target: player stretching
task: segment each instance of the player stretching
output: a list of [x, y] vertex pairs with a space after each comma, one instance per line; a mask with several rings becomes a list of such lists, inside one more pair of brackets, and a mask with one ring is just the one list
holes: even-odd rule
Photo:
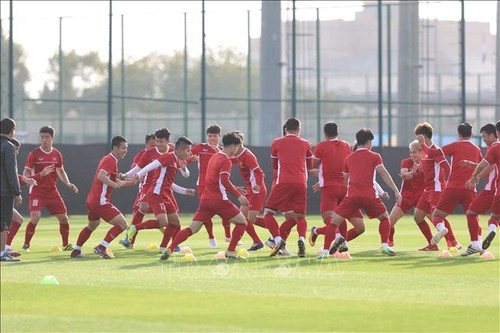
[[22, 250], [29, 251], [31, 240], [35, 233], [35, 229], [41, 217], [42, 208], [45, 206], [48, 211], [51, 215], [55, 215], [59, 222], [59, 230], [62, 240], [62, 246], [64, 251], [71, 251], [73, 248], [69, 241], [69, 234], [70, 226], [66, 207], [57, 187], [57, 182], [58, 178], [71, 190], [75, 193], [78, 193], [78, 189], [74, 184], [70, 182], [63, 166], [63, 156], [53, 145], [55, 130], [50, 126], [43, 126], [39, 131], [41, 146], [30, 152], [27, 158], [23, 175], [27, 177], [40, 173], [47, 166], [54, 165], [57, 173], [52, 173], [40, 180], [37, 185], [30, 188], [29, 201], [30, 221], [26, 227], [24, 244]]
[[206, 185], [197, 210], [189, 227], [182, 229], [174, 238], [171, 244], [163, 254], [160, 260], [165, 260], [169, 258], [176, 246], [182, 243], [192, 235], [198, 232], [205, 223], [209, 222], [214, 215], [218, 215], [223, 219], [228, 220], [236, 225], [233, 231], [231, 240], [225, 253], [225, 258], [238, 259], [239, 257], [236, 252], [236, 246], [246, 229], [247, 222], [245, 217], [241, 212], [228, 198], [228, 192], [237, 198], [242, 206], [248, 206], [248, 199], [238, 191], [230, 181], [230, 176], [232, 164], [229, 158], [236, 154], [241, 144], [241, 139], [238, 133], [234, 132], [225, 133], [222, 139], [223, 149], [212, 156], [208, 163], [206, 171], [205, 184]]

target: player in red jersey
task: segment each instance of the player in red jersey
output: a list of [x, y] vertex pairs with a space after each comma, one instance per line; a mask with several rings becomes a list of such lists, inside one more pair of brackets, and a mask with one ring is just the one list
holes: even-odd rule
[[241, 139], [238, 133], [234, 132], [230, 132], [223, 135], [222, 141], [223, 145], [223, 149], [212, 156], [207, 166], [205, 181], [205, 188], [197, 210], [189, 227], [182, 229], [174, 238], [171, 244], [161, 256], [161, 260], [168, 259], [176, 247], [183, 242], [193, 234], [198, 232], [204, 224], [211, 220], [214, 215], [219, 215], [223, 220], [225, 219], [236, 225], [233, 231], [231, 240], [225, 253], [225, 258], [238, 259], [239, 257], [236, 252], [236, 246], [246, 229], [247, 221], [245, 217], [238, 208], [228, 199], [228, 192], [232, 195], [236, 197], [242, 206], [248, 206], [248, 199], [236, 189], [230, 180], [230, 176], [232, 164], [230, 158], [236, 154], [241, 144]]
[[[274, 239], [274, 247], [271, 251], [270, 256], [274, 256], [280, 251], [286, 250], [284, 236], [288, 235], [291, 229], [296, 225], [299, 233], [298, 248], [298, 257], [305, 257], [305, 240], [307, 229], [307, 222], [305, 218], [307, 203], [307, 170], [312, 168], [312, 159], [313, 155], [311, 145], [308, 141], [299, 137], [301, 128], [301, 124], [298, 118], [292, 117], [287, 119], [286, 124], [286, 136], [275, 139], [272, 144], [271, 149], [272, 167], [277, 171], [275, 184], [272, 188], [265, 204], [264, 216], [267, 227]], [[280, 228], [274, 214], [278, 211], [292, 213], [283, 224]]]
[[[472, 245], [467, 250], [468, 253], [470, 248], [474, 253], [481, 252], [489, 248], [493, 239], [495, 238], [497, 229], [500, 219], [500, 176], [497, 176], [496, 185], [496, 191], [490, 208], [491, 212], [491, 217], [489, 221], [489, 233], [482, 243], [481, 251]], [[497, 173], [500, 169], [500, 144], [496, 143], [488, 150], [483, 160], [478, 164], [470, 178], [465, 185], [469, 188], [475, 188], [475, 187], [479, 180], [479, 176], [483, 170], [487, 168], [490, 164], [496, 167]], [[500, 120], [495, 124], [497, 137], [500, 137]]]
[[[451, 169], [448, 181], [433, 213], [432, 217], [432, 221], [438, 231], [431, 240], [431, 244], [437, 245], [439, 241], [448, 231], [443, 220], [448, 214], [452, 214], [457, 204], [461, 205], [465, 214], [475, 196], [475, 189], [470, 189], [466, 188], [465, 184], [472, 174], [473, 170], [461, 163], [466, 160], [476, 163], [481, 162], [482, 156], [480, 148], [471, 141], [472, 133], [472, 126], [468, 123], [462, 123], [457, 128], [459, 140], [446, 145], [441, 148], [429, 147], [425, 144], [425, 140], [422, 135], [417, 137], [425, 153], [431, 157], [438, 156], [451, 156]], [[479, 230], [479, 224], [477, 220], [471, 220], [468, 225], [471, 238], [472, 241], [478, 242]]]
[[[213, 155], [220, 151], [219, 143], [221, 135], [221, 127], [217, 124], [213, 124], [206, 128], [206, 135], [207, 142], [193, 145], [191, 151], [192, 157], [187, 160], [189, 163], [197, 161], [198, 170], [197, 191], [199, 200], [201, 200], [205, 187], [205, 177], [209, 160], [210, 160]], [[209, 243], [211, 248], [217, 248], [218, 246], [216, 239], [213, 233], [213, 221], [209, 219], [204, 225], [209, 237]]]
[[140, 170], [135, 176], [139, 180], [146, 176], [151, 177], [151, 184], [143, 200], [150, 206], [156, 218], [149, 220], [136, 225], [130, 225], [127, 230], [127, 237], [129, 241], [134, 238], [138, 231], [146, 229], [152, 229], [165, 228], [164, 233], [164, 237], [160, 247], [165, 248], [171, 237], [176, 234], [180, 227], [180, 219], [178, 213], [178, 207], [172, 195], [172, 186], [178, 171], [181, 167], [180, 161], [184, 160], [190, 155], [192, 142], [187, 137], [181, 137], [176, 141], [174, 151], [163, 154]]
[[127, 222], [123, 214], [110, 202], [112, 190], [127, 186], [134, 186], [136, 182], [118, 180], [118, 160], [123, 159], [127, 153], [128, 145], [127, 140], [121, 136], [114, 136], [111, 141], [111, 152], [101, 158], [96, 170], [92, 185], [86, 200], [88, 212], [88, 225], [81, 230], [75, 247], [70, 256], [72, 258], [78, 258], [87, 257], [81, 251], [83, 245], [89, 238], [92, 233], [99, 225], [101, 219], [112, 225], [101, 243], [94, 248], [93, 252], [104, 259], [110, 259], [114, 257], [107, 250], [108, 245], [122, 232], [127, 228]]
[[[497, 188], [496, 184], [498, 175], [498, 171], [495, 164], [489, 164], [479, 175], [479, 179], [486, 178], [486, 183], [482, 191], [475, 197], [466, 213], [468, 223], [475, 223], [472, 221], [477, 221], [479, 224], [479, 214], [485, 214], [491, 207]], [[490, 123], [483, 126], [480, 130], [483, 140], [487, 146], [487, 152], [493, 147], [500, 144], [496, 132], [495, 124]], [[488, 220], [488, 229], [489, 233], [487, 237], [489, 241], [486, 241], [488, 247], [496, 232], [498, 221], [492, 217]], [[480, 163], [475, 163], [471, 161], [461, 161], [464, 165], [475, 168]], [[481, 237], [478, 238], [480, 244], [482, 242]]]
[[[446, 180], [450, 172], [450, 166], [443, 154], [432, 157], [425, 153], [421, 160], [422, 166], [424, 173], [424, 178], [425, 188], [423, 194], [417, 204], [414, 214], [414, 219], [422, 233], [428, 242], [428, 245], [418, 250], [421, 251], [438, 251], [438, 245], [431, 244], [432, 236], [432, 232], [429, 226], [425, 220], [425, 216], [431, 216], [436, 208], [437, 204], [446, 185]], [[433, 128], [428, 122], [418, 123], [414, 131], [416, 136], [422, 135], [425, 141], [426, 147], [439, 148], [432, 142]], [[445, 226], [449, 231], [445, 237], [449, 247], [453, 246], [459, 248], [461, 247], [454, 237], [451, 226], [448, 220], [444, 219]]]
[[[373, 134], [370, 129], [362, 129], [356, 133], [356, 140], [358, 144], [358, 149], [346, 158], [344, 170], [347, 181], [347, 192], [345, 197], [336, 209], [331, 223], [336, 227], [347, 217], [351, 216], [360, 209], [364, 209], [369, 218], [376, 218], [380, 220], [379, 229], [381, 240], [380, 252], [393, 257], [397, 253], [387, 245], [391, 226], [386, 208], [376, 191], [375, 184], [376, 172], [380, 175], [384, 181], [394, 193], [396, 202], [401, 203], [401, 196], [389, 173], [387, 171], [383, 163], [382, 157], [378, 154], [371, 151], [372, 146]], [[332, 254], [346, 241], [342, 235], [337, 236], [329, 252]], [[364, 230], [364, 226], [355, 226], [356, 229]]]
[[[425, 186], [423, 169], [421, 161], [423, 156], [423, 152], [418, 141], [415, 140], [409, 144], [409, 150], [410, 158], [406, 158], [401, 161], [401, 167], [399, 176], [402, 178], [401, 190], [400, 191], [402, 198], [401, 203], [396, 203], [391, 211], [389, 218], [391, 225], [391, 231], [389, 237], [389, 246], [394, 247], [394, 242], [395, 224], [411, 209], [416, 207], [424, 191]], [[420, 223], [428, 223], [424, 220]], [[428, 224], [427, 229], [429, 229]]]
[[57, 182], [58, 178], [73, 192], [78, 193], [78, 189], [74, 184], [70, 182], [66, 172], [63, 166], [63, 156], [53, 145], [55, 130], [50, 126], [44, 126], [39, 130], [41, 146], [30, 152], [27, 158], [23, 175], [27, 177], [41, 172], [47, 165], [55, 165], [56, 172], [44, 177], [37, 185], [30, 188], [29, 199], [30, 222], [26, 225], [25, 238], [23, 249], [25, 251], [29, 251], [31, 240], [35, 233], [35, 229], [40, 219], [42, 209], [44, 205], [51, 215], [55, 215], [59, 222], [59, 229], [62, 239], [62, 246], [64, 251], [69, 251], [73, 249], [72, 245], [69, 242], [69, 221], [66, 207], [57, 187]]

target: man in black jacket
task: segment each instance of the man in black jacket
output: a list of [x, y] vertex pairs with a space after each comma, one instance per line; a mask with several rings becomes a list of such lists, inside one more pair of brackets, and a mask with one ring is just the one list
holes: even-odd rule
[[19, 259], [12, 257], [5, 251], [5, 247], [8, 231], [12, 220], [14, 203], [16, 207], [22, 204], [22, 200], [20, 186], [18, 178], [17, 163], [14, 146], [10, 141], [14, 136], [15, 132], [15, 123], [13, 119], [5, 118], [0, 121], [0, 159], [1, 163], [0, 176], [1, 185], [0, 189], [1, 193], [0, 206], [0, 225], [1, 231], [0, 254], [0, 261], [19, 261]]

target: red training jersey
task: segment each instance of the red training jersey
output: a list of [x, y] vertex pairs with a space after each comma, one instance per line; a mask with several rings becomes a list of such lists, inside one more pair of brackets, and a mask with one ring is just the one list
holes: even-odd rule
[[[142, 169], [149, 164], [164, 154], [159, 151], [157, 147], [153, 147], [146, 150], [142, 155], [136, 166]], [[147, 193], [154, 181], [153, 177], [155, 169], [146, 174], [141, 184], [141, 193]]]
[[[440, 192], [444, 190], [446, 183], [444, 176], [444, 167], [441, 165], [444, 163], [448, 163], [446, 159], [442, 153], [438, 155], [432, 156], [426, 153], [424, 148], [425, 144], [421, 144], [422, 148], [423, 148], [425, 153], [421, 160], [422, 165], [424, 173], [425, 191], [433, 191]], [[437, 145], [433, 144], [430, 148], [438, 149]]]
[[236, 197], [240, 197], [240, 193], [229, 180], [230, 172], [231, 174], [232, 163], [229, 157], [224, 152], [220, 151], [212, 156], [207, 166], [205, 178], [205, 190], [202, 195], [202, 199], [217, 200], [228, 200], [227, 191]]
[[319, 175], [318, 173], [320, 187], [330, 186], [345, 187], [343, 172], [345, 159], [351, 152], [349, 143], [345, 141], [336, 139], [319, 142], [314, 151], [314, 158], [320, 160], [319, 171]]
[[166, 198], [170, 197], [171, 193], [171, 187], [176, 177], [179, 166], [179, 161], [177, 157], [174, 152], [168, 152], [170, 153], [163, 154], [157, 159], [160, 163], [161, 167], [151, 171], [151, 184], [149, 188], [148, 192], [156, 194]]
[[148, 149], [149, 148], [144, 148], [144, 149], [140, 151], [135, 155], [131, 165], [130, 168], [131, 169], [135, 167], [138, 163], [140, 160], [142, 156]]
[[118, 172], [118, 161], [115, 156], [111, 152], [102, 158], [98, 164], [91, 188], [87, 197], [86, 202], [94, 204], [104, 205], [110, 202], [111, 197], [111, 193], [113, 189], [99, 180], [98, 181], [98, 176], [101, 170], [104, 170], [112, 181], [116, 181], [116, 179]]
[[273, 168], [277, 170], [276, 184], [283, 183], [297, 183], [306, 185], [307, 181], [307, 169], [311, 167], [313, 155], [311, 145], [308, 141], [292, 134], [287, 135], [276, 139], [272, 142], [271, 151], [271, 156], [273, 163]]
[[413, 198], [421, 196], [422, 192], [423, 192], [425, 187], [424, 178], [424, 174], [423, 170], [422, 165], [418, 165], [410, 158], [406, 158], [401, 161], [401, 169], [406, 169], [412, 172], [413, 177], [411, 179], [403, 180], [401, 186], [401, 196], [405, 198]]
[[265, 187], [264, 179], [264, 173], [259, 164], [256, 157], [250, 150], [245, 147], [239, 155], [235, 156], [235, 159], [237, 164], [241, 175], [247, 187], [247, 191], [252, 191], [253, 186], [258, 185], [261, 189]]
[[380, 196], [377, 193], [375, 185], [376, 177], [376, 168], [383, 163], [382, 157], [377, 153], [371, 151], [365, 148], [358, 148], [355, 152], [351, 153], [345, 160], [345, 171], [349, 174], [346, 197], [354, 197], [375, 198]]
[[[45, 167], [52, 165], [56, 168], [61, 168], [63, 165], [63, 158], [61, 153], [57, 149], [53, 148], [50, 152], [45, 152], [40, 146], [29, 153], [25, 164], [25, 168], [29, 168], [31, 171], [31, 176], [41, 172]], [[57, 172], [53, 172], [48, 175], [40, 179], [37, 185], [32, 187], [30, 191], [52, 192], [53, 190], [57, 190]]]
[[[496, 192], [497, 185], [496, 185], [498, 177], [499, 169], [495, 166], [492, 171], [488, 174], [485, 187], [484, 186], [484, 190], [488, 190]], [[487, 148], [486, 155], [492, 147], [496, 145], [500, 145], [500, 141], [495, 142], [489, 146]]]
[[[496, 167], [497, 171], [500, 170], [500, 144], [496, 144], [491, 146], [491, 147], [487, 152], [486, 156], [484, 158], [489, 164], [493, 164], [497, 166]], [[500, 188], [500, 177], [497, 177], [496, 188], [496, 194], [497, 196]]]
[[[199, 143], [192, 146], [191, 150], [191, 154], [198, 156], [198, 178], [196, 182], [197, 186], [205, 186], [205, 177], [207, 170], [208, 163], [212, 156], [220, 150], [218, 147], [212, 146], [207, 143]], [[188, 160], [189, 163], [195, 160]]]

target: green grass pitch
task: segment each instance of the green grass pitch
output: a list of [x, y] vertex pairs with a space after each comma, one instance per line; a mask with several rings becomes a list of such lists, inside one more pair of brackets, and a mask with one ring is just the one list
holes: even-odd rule
[[[44, 217], [40, 222], [33, 240], [31, 252], [22, 254], [20, 263], [1, 263], [1, 332], [296, 332], [499, 332], [499, 260], [480, 259], [478, 255], [463, 258], [458, 255], [448, 258], [437, 258], [438, 252], [420, 252], [415, 249], [425, 245], [424, 239], [410, 217], [406, 217], [397, 224], [395, 249], [398, 256], [388, 257], [379, 253], [378, 220], [367, 221], [367, 232], [349, 244], [352, 260], [315, 259], [323, 238], [319, 238], [315, 249], [307, 247], [307, 258], [268, 257], [269, 248], [252, 253], [246, 260], [236, 261], [215, 260], [214, 254], [227, 248], [219, 218], [213, 220], [220, 249], [209, 249], [207, 235], [204, 229], [182, 244], [191, 248], [198, 261], [192, 263], [184, 262], [182, 254], [175, 254], [166, 262], [160, 262], [157, 252], [148, 251], [148, 244], [162, 240], [157, 230], [142, 231], [138, 236], [135, 250], [123, 250], [116, 239], [111, 245], [117, 259], [103, 260], [92, 254], [92, 249], [101, 241], [110, 226], [103, 222], [84, 246], [83, 252], [90, 254], [90, 259], [70, 260], [68, 252], [50, 252], [51, 245], [61, 243], [55, 217]], [[465, 217], [456, 215], [450, 218], [458, 239], [465, 248], [469, 243]], [[74, 244], [80, 230], [86, 223], [85, 216], [71, 216], [70, 241]], [[288, 242], [289, 251], [297, 253], [297, 234], [294, 228]], [[55, 275], [60, 285], [40, 285], [45, 275]], [[496, 238], [489, 250], [500, 259], [500, 239]], [[20, 249], [24, 236], [24, 225], [13, 243], [14, 249]], [[318, 216], [309, 216], [309, 227], [323, 225]], [[481, 216], [483, 235], [487, 234], [486, 216]], [[257, 231], [263, 240], [269, 236], [266, 231], [257, 227]], [[183, 215], [181, 224], [188, 225], [191, 215]], [[243, 239], [245, 249], [252, 241], [246, 234]], [[444, 249], [444, 239], [439, 245]]]

